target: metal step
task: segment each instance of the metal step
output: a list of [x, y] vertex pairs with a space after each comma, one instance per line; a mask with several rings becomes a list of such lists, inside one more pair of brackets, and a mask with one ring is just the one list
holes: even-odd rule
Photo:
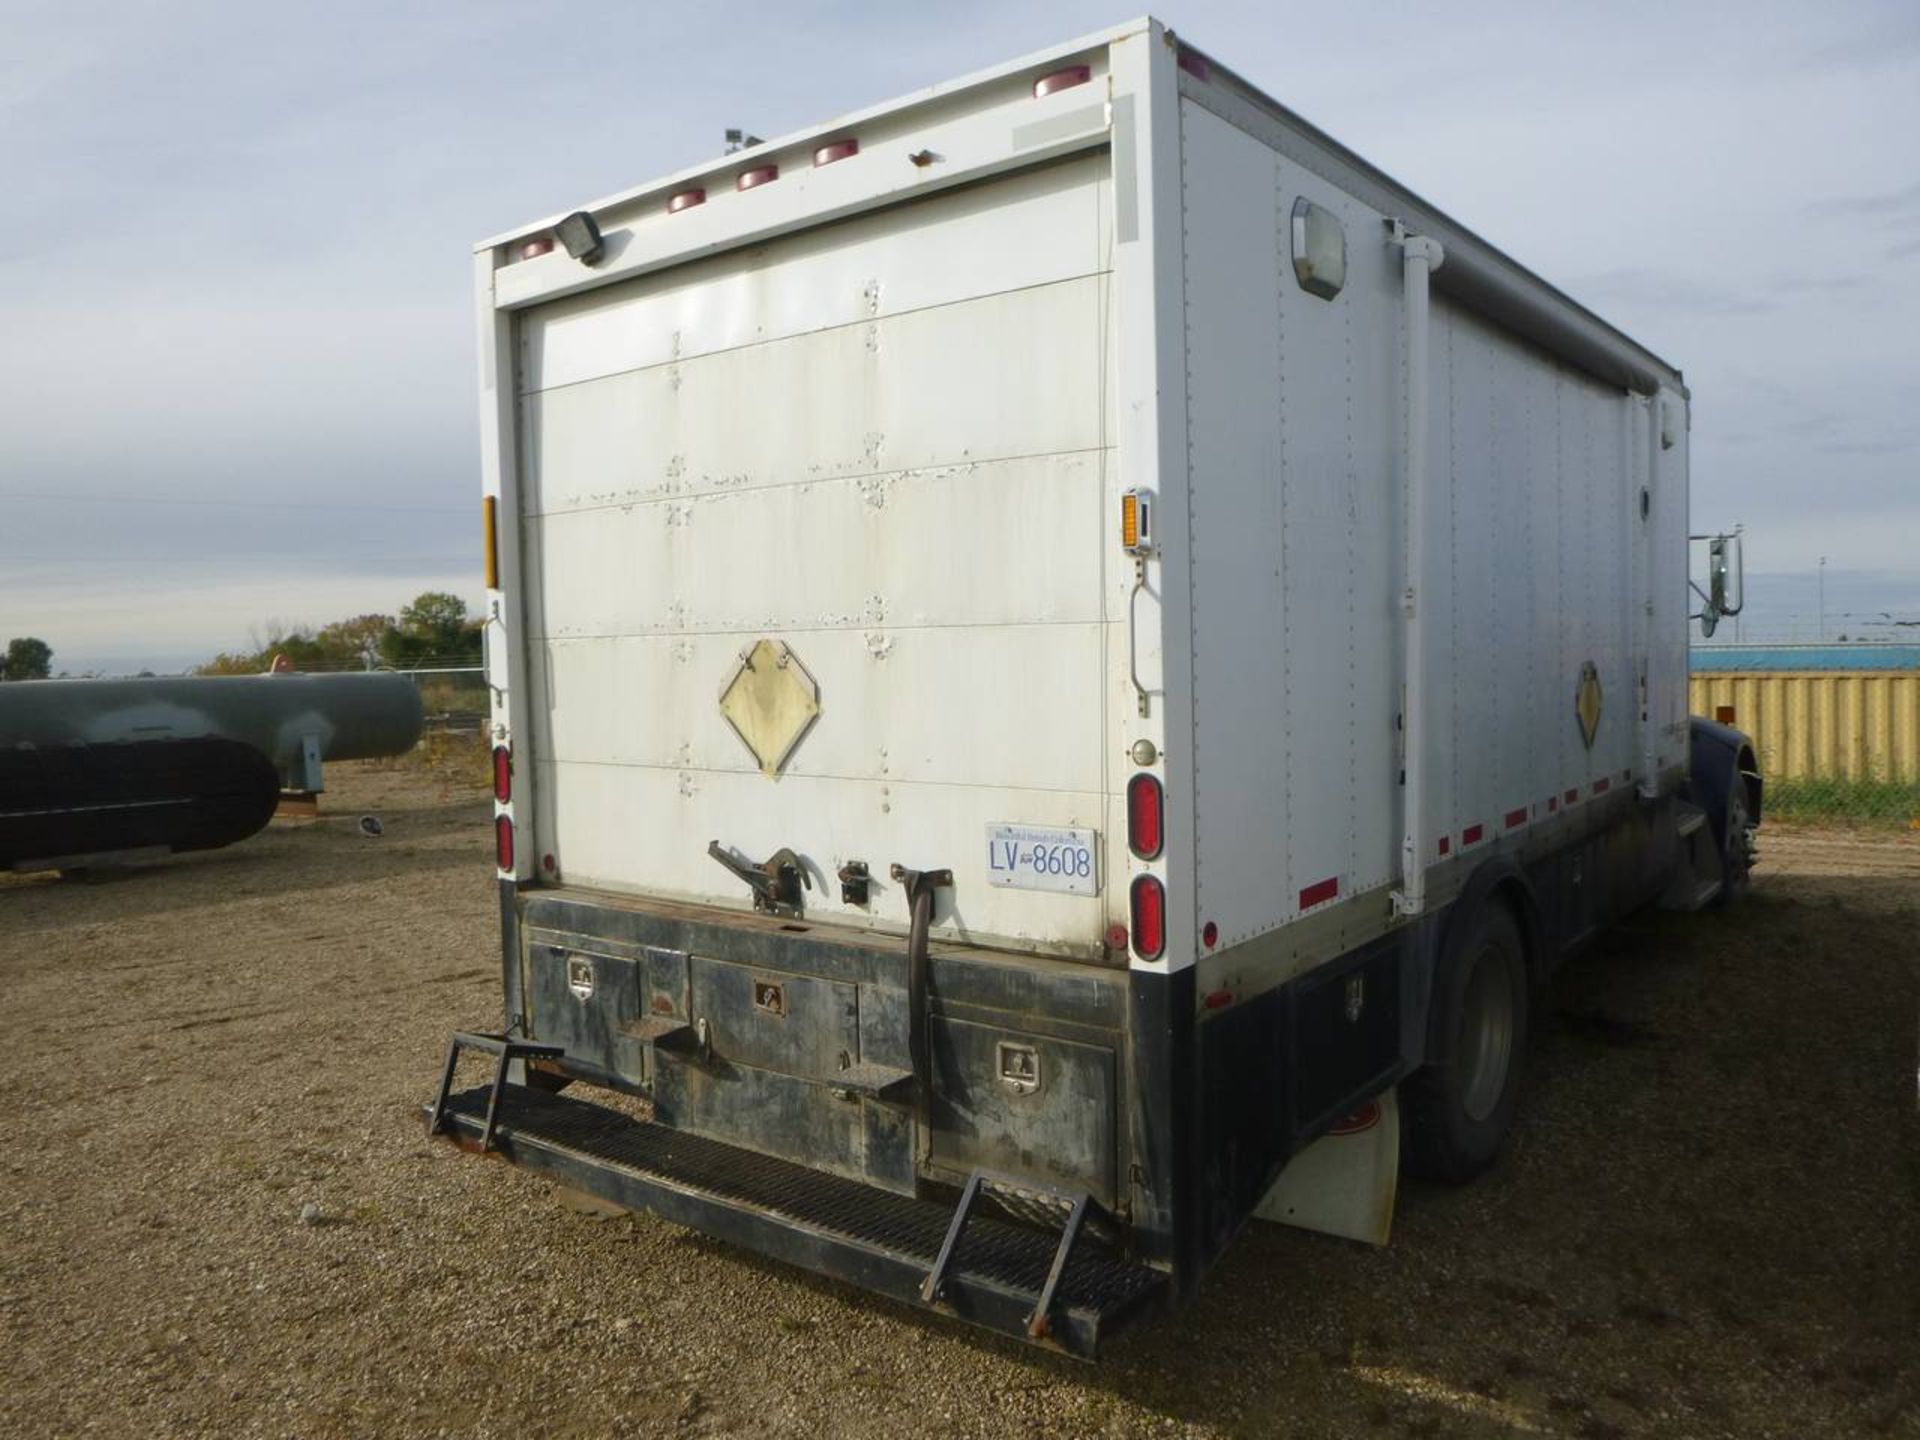
[[1720, 893], [1723, 883], [1717, 878], [1709, 878], [1696, 882], [1682, 892], [1678, 902], [1667, 907], [1687, 911], [1698, 911], [1711, 905]]
[[912, 1090], [915, 1078], [912, 1071], [871, 1063], [863, 1063], [831, 1074], [827, 1083], [837, 1091], [881, 1101], [893, 1100], [907, 1095]]
[[654, 1044], [665, 1049], [692, 1049], [698, 1044], [695, 1028], [690, 1022], [672, 1017], [649, 1016], [621, 1023], [617, 1028], [620, 1035]]
[[485, 1091], [486, 1097], [477, 1149], [484, 1153], [491, 1148], [511, 1066], [517, 1060], [556, 1060], [564, 1053], [561, 1046], [514, 1037], [507, 1033], [483, 1032], [455, 1032], [451, 1039], [435, 1101], [427, 1110], [428, 1135], [446, 1134], [448, 1105], [459, 1056], [465, 1050], [477, 1050], [496, 1057], [495, 1077]]
[[976, 1168], [964, 1187], [938, 1256], [921, 1286], [920, 1298], [929, 1305], [942, 1305], [952, 1269], [972, 1225], [978, 1222], [978, 1206], [985, 1199], [1017, 1220], [1038, 1208], [1046, 1221], [1058, 1216], [1059, 1226], [1056, 1246], [1046, 1279], [1026, 1322], [1027, 1339], [1043, 1341], [1050, 1337], [1058, 1288], [1080, 1243], [1091, 1228], [1109, 1229], [1110, 1217], [1086, 1192], [1070, 1193], [1022, 1179]]
[[1686, 912], [1697, 911], [1713, 903], [1721, 893], [1722, 883], [1719, 873], [1714, 835], [1708, 825], [1709, 816], [1703, 808], [1683, 800], [1676, 800], [1675, 831], [1680, 843], [1680, 866], [1657, 902], [1661, 909]]
[[[922, 1307], [922, 1287], [940, 1259], [954, 1215], [951, 1205], [897, 1195], [797, 1164], [630, 1117], [589, 1101], [508, 1084], [495, 1109], [490, 1148], [510, 1161], [627, 1208], [647, 1212]], [[1164, 1272], [1124, 1258], [1089, 1232], [1061, 1259], [1061, 1233], [978, 1214], [965, 1227], [943, 1269], [937, 1308], [973, 1323], [1090, 1359], [1120, 1328], [1160, 1308], [1168, 1289]], [[486, 1131], [491, 1087], [482, 1086], [449, 1096], [441, 1110], [442, 1128], [470, 1146]], [[1041, 1336], [1028, 1333], [1037, 1311], [1048, 1320]]]

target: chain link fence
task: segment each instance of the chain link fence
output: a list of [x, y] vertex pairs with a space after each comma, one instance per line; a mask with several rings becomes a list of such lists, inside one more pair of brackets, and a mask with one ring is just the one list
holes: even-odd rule
[[1920, 831], [1920, 785], [1907, 781], [1837, 776], [1789, 776], [1767, 779], [1765, 791], [1766, 820], [1810, 824], [1894, 827]]
[[412, 678], [421, 694], [425, 727], [426, 731], [480, 731], [485, 729], [490, 711], [490, 699], [482, 667], [455, 667], [395, 671]]
[[[1738, 727], [1753, 738], [1766, 788], [1766, 815], [1769, 820], [1830, 825], [1893, 827], [1920, 830], [1920, 668], [1864, 668], [1738, 669], [1738, 657], [1714, 657], [1719, 667], [1702, 670], [1697, 654], [1690, 695], [1694, 712]], [[1762, 663], [1792, 656], [1754, 655]], [[1872, 657], [1848, 656], [1861, 663]]]

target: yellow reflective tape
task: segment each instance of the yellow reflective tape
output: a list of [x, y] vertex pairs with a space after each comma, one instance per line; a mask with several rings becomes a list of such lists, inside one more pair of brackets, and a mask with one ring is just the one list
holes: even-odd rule
[[492, 590], [499, 589], [499, 573], [497, 545], [496, 497], [488, 496], [483, 498], [484, 564], [486, 589]]

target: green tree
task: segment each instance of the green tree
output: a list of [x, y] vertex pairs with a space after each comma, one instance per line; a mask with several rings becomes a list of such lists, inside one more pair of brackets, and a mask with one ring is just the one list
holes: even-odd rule
[[329, 623], [318, 632], [316, 639], [327, 652], [331, 661], [341, 668], [371, 668], [379, 661], [383, 639], [396, 626], [393, 617], [382, 614], [366, 614]]
[[7, 680], [45, 679], [49, 675], [52, 656], [51, 648], [42, 640], [32, 637], [20, 637], [9, 640], [4, 661], [0, 668], [0, 678]]
[[213, 660], [198, 667], [196, 673], [205, 676], [258, 674], [267, 667], [258, 656], [250, 653], [221, 652]]
[[333, 621], [316, 631], [309, 626], [289, 627], [276, 621], [253, 633], [249, 651], [224, 652], [198, 669], [204, 675], [236, 675], [264, 673], [278, 656], [284, 655], [295, 670], [304, 671], [332, 671], [371, 668], [380, 658], [382, 641], [395, 624], [391, 616], [369, 614]]
[[250, 638], [253, 649], [243, 652], [223, 653], [199, 669], [202, 674], [252, 674], [267, 671], [276, 657], [284, 655], [295, 670], [334, 668], [329, 663], [330, 655], [309, 626], [288, 627], [280, 622], [271, 622], [263, 631], [256, 630]]
[[317, 629], [271, 621], [251, 633], [249, 650], [221, 653], [198, 669], [202, 675], [260, 674], [268, 670], [277, 656], [283, 656], [298, 671], [366, 669], [382, 664], [399, 669], [479, 666], [483, 651], [481, 624], [467, 620], [466, 604], [457, 595], [429, 591], [416, 597], [397, 617], [369, 613], [333, 621]]
[[424, 592], [402, 609], [396, 625], [379, 640], [380, 655], [392, 668], [441, 667], [479, 664], [481, 652], [480, 626], [468, 622], [466, 603], [456, 595], [444, 592]]

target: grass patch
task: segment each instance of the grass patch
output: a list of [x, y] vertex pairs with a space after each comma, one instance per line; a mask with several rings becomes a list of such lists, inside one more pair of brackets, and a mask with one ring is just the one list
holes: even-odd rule
[[423, 682], [419, 687], [424, 712], [428, 715], [446, 714], [459, 715], [486, 715], [489, 711], [489, 695], [485, 686], [478, 684], [458, 684], [450, 682]]
[[408, 771], [433, 775], [442, 781], [460, 786], [491, 787], [491, 743], [486, 729], [427, 729], [413, 748], [398, 755], [376, 758], [364, 762], [369, 769], [380, 771]]
[[1863, 826], [1879, 828], [1920, 828], [1920, 784], [1864, 778], [1824, 777], [1768, 778], [1764, 793], [1764, 815], [1767, 820], [1814, 824]]

